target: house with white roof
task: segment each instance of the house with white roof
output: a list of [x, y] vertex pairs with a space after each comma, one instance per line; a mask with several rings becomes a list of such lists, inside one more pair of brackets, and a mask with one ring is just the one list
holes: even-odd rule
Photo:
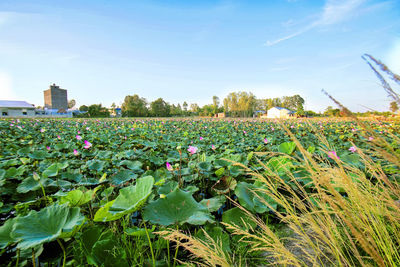
[[285, 108], [281, 107], [273, 107], [267, 111], [267, 118], [289, 118], [293, 116], [295, 112]]
[[0, 100], [0, 117], [22, 117], [35, 116], [35, 109], [34, 105], [27, 103], [29, 102], [23, 101], [22, 101]]

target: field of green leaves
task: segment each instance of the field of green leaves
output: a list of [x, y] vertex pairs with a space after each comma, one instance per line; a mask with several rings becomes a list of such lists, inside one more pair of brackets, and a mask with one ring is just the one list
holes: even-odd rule
[[[395, 157], [399, 148], [400, 122], [365, 121], [361, 123], [349, 120], [304, 120], [270, 121], [229, 119], [223, 120], [201, 119], [67, 119], [0, 120], [0, 266], [176, 266], [193, 262], [207, 266], [253, 266], [271, 263], [307, 265], [314, 256], [309, 254], [306, 260], [289, 249], [288, 241], [282, 242], [282, 254], [273, 254], [280, 249], [277, 245], [283, 238], [294, 237], [295, 233], [287, 233], [285, 227], [291, 224], [289, 214], [299, 214], [299, 218], [307, 218], [308, 211], [319, 209], [327, 212], [336, 225], [343, 221], [337, 232], [350, 233], [341, 241], [332, 245], [329, 238], [318, 246], [318, 251], [329, 250], [324, 259], [314, 257], [319, 265], [326, 265], [375, 264], [372, 254], [386, 255], [376, 265], [398, 263], [399, 238], [394, 240], [387, 249], [357, 239], [365, 230], [352, 227], [347, 222], [357, 218], [341, 217], [338, 207], [349, 216], [344, 203], [350, 203], [354, 192], [364, 190], [366, 182], [350, 192], [351, 185], [359, 186], [363, 178], [371, 185], [365, 192], [379, 191], [380, 198], [388, 184], [397, 190], [388, 191], [388, 199], [398, 200], [399, 166], [389, 156]], [[385, 221], [389, 215], [376, 211], [383, 224], [390, 225], [388, 235], [399, 235], [398, 225]], [[384, 153], [383, 142], [390, 145], [391, 151]], [[318, 179], [329, 173], [329, 177], [319, 184]], [[366, 204], [350, 206], [366, 210]], [[292, 203], [285, 202], [284, 198], [300, 200]], [[388, 211], [396, 209], [396, 205], [389, 204]], [[348, 182], [334, 177], [350, 177]], [[308, 204], [304, 207], [299, 205], [305, 198]], [[338, 245], [353, 241], [354, 246]], [[330, 202], [329, 197], [335, 197], [335, 201]], [[377, 184], [384, 184], [378, 191]], [[285, 261], [282, 255], [289, 255]]]

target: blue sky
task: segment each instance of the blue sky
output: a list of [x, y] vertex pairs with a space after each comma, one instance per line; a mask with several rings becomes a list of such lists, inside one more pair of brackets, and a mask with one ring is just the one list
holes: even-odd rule
[[362, 53], [368, 53], [383, 61], [395, 72], [400, 73], [400, 1], [394, 0], [381, 1], [373, 0], [329, 0], [323, 1], [301, 0], [227, 1], [114, 1], [0, 0], [0, 99], [24, 100], [37, 105], [43, 105], [43, 91], [53, 82], [68, 90], [69, 99], [74, 98], [78, 105], [100, 103], [109, 107], [113, 101], [119, 106], [126, 95], [138, 94], [151, 102], [160, 96], [170, 103], [197, 103], [201, 105], [211, 103], [213, 94], [222, 99], [231, 91], [251, 91], [259, 98], [267, 98], [298, 94], [306, 99], [306, 109], [321, 111], [333, 104], [321, 91], [322, 87], [353, 111], [364, 111], [366, 107], [381, 111], [388, 109], [390, 101], [373, 73], [361, 58]]

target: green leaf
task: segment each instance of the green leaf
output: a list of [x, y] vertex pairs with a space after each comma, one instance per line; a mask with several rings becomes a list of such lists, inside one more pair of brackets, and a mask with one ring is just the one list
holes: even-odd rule
[[215, 175], [218, 177], [219, 177], [223, 176], [225, 172], [225, 168], [223, 167], [219, 168], [219, 169], [215, 171]]
[[237, 207], [235, 207], [224, 212], [222, 218], [222, 222], [223, 222], [227, 224], [235, 225], [241, 228], [242, 229], [248, 229], [249, 226], [253, 228], [257, 225], [254, 221], [250, 219], [248, 215], [244, 211]]
[[194, 200], [190, 192], [186, 192], [178, 188], [165, 197], [152, 202], [145, 207], [143, 214], [143, 218], [153, 223], [166, 226], [174, 224], [180, 224], [187, 223], [197, 225], [203, 225], [206, 221], [213, 222], [211, 215], [204, 206]]
[[17, 190], [18, 193], [26, 193], [30, 191], [35, 191], [39, 189], [40, 189], [40, 185], [38, 181], [36, 181], [32, 176], [25, 179], [18, 185]]
[[[126, 228], [125, 230], [125, 234], [132, 236], [146, 236], [146, 230], [145, 228], [133, 227], [131, 228]], [[152, 225], [154, 226], [150, 229], [147, 229], [147, 232], [150, 233], [154, 231], [155, 229], [155, 225]]]
[[44, 151], [38, 150], [37, 151], [33, 151], [35, 152], [29, 154], [29, 157], [33, 159], [43, 160], [44, 159], [48, 156], [48, 153]]
[[8, 219], [0, 228], [0, 249], [2, 249], [8, 246], [9, 244], [16, 243], [16, 241], [11, 235], [13, 227], [15, 223], [15, 218], [11, 218], [13, 219]]
[[54, 163], [48, 167], [42, 174], [42, 175], [44, 178], [57, 176], [59, 168], [58, 169], [58, 164], [56, 163]]
[[267, 165], [271, 170], [275, 172], [279, 175], [282, 175], [290, 171], [294, 166], [291, 160], [286, 156], [277, 156], [279, 157], [274, 157], [270, 159], [269, 160], [267, 164]]
[[166, 195], [172, 192], [177, 188], [178, 188], [178, 182], [174, 181], [168, 181], [168, 182], [162, 185], [158, 190], [158, 194], [162, 194]]
[[207, 209], [211, 212], [215, 212], [216, 211], [225, 203], [226, 199], [227, 198], [223, 195], [221, 195], [208, 199], [204, 199], [200, 201], [200, 205], [201, 204]]
[[200, 171], [205, 172], [207, 172], [211, 171], [212, 167], [211, 163], [206, 161], [202, 162], [201, 161], [198, 165]]
[[281, 144], [280, 144], [278, 149], [279, 149], [280, 152], [283, 153], [290, 155], [293, 153], [296, 148], [296, 144], [293, 142], [286, 142]]
[[230, 243], [230, 238], [228, 234], [221, 227], [208, 224], [202, 231], [198, 231], [195, 235], [197, 239], [198, 238], [202, 240], [207, 243], [210, 241], [206, 236], [204, 232], [205, 231], [209, 236], [211, 238], [217, 243], [221, 243], [223, 251], [226, 252], [230, 253], [231, 252]]
[[124, 249], [118, 244], [115, 237], [110, 238], [98, 240], [94, 245], [92, 249], [93, 258], [97, 259], [96, 266], [110, 266], [129, 267], [129, 266]]
[[249, 152], [251, 153], [248, 153], [247, 157], [247, 161], [250, 161], [252, 159], [254, 152]]
[[123, 170], [110, 177], [110, 182], [115, 185], [120, 185], [131, 180], [136, 178], [137, 176], [138, 175], [129, 170]]
[[13, 229], [11, 236], [17, 240], [18, 240], [18, 244], [17, 248], [26, 249], [48, 242], [50, 242], [62, 236], [68, 237], [72, 233], [74, 228], [82, 224], [83, 224], [85, 217], [80, 214], [80, 208], [70, 208], [66, 205], [60, 205], [54, 204], [39, 211], [31, 211], [27, 216], [21, 217], [17, 217]]
[[118, 197], [114, 200], [108, 203], [103, 207], [95, 214], [94, 221], [109, 221], [118, 219], [141, 208], [141, 207], [145, 202], [153, 189], [154, 179], [151, 175], [138, 179], [136, 185], [132, 186], [126, 187], [120, 190]]
[[142, 170], [141, 168], [143, 164], [139, 161], [135, 161], [123, 160], [125, 161], [121, 161], [118, 165], [120, 166], [124, 166], [123, 165], [127, 167], [127, 168], [131, 170], [136, 171]]
[[88, 161], [87, 164], [89, 169], [92, 170], [99, 172], [101, 172], [103, 170], [105, 162], [104, 161], [96, 160], [90, 160], [92, 161]]
[[268, 206], [265, 202], [269, 204], [275, 209], [277, 208], [277, 204], [272, 198], [262, 191], [259, 191], [264, 189], [261, 187], [256, 187], [255, 185], [244, 182], [239, 182], [235, 190], [235, 193], [238, 198], [240, 204], [245, 208], [253, 212], [263, 213], [269, 210]]
[[62, 196], [60, 199], [60, 204], [69, 203], [69, 206], [73, 207], [76, 206], [80, 206], [87, 203], [92, 199], [94, 195], [94, 191], [93, 190], [89, 190], [85, 192], [85, 193], [78, 189], [70, 191], [69, 191], [66, 196]]

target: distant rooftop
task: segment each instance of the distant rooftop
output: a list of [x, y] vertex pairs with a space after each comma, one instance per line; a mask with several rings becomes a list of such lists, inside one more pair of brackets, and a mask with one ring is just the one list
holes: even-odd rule
[[283, 107], [279, 107], [275, 106], [276, 107], [272, 107], [277, 109], [280, 110], [285, 110], [289, 111], [289, 114], [294, 114], [295, 112], [296, 111], [292, 111], [288, 109]]
[[34, 108], [34, 105], [30, 104], [29, 103], [25, 101], [21, 101], [5, 100], [0, 100], [0, 108]]

